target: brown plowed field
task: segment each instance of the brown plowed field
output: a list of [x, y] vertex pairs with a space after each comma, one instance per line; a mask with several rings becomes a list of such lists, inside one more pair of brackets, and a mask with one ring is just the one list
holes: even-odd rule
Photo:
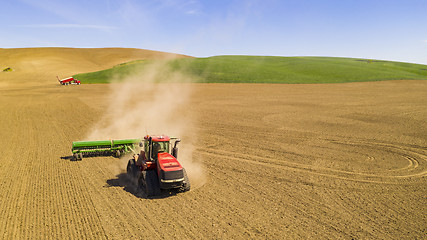
[[[182, 106], [181, 116], [191, 116], [193, 139], [182, 135], [184, 149], [186, 140], [194, 145], [193, 160], [203, 167], [203, 178], [193, 173], [189, 175], [194, 187], [190, 192], [166, 195], [151, 199], [144, 198], [123, 174], [126, 160], [109, 157], [85, 158], [81, 161], [69, 161], [71, 141], [83, 140], [104, 115], [112, 98], [110, 85], [61, 86], [56, 82], [54, 70], [40, 65], [30, 70], [0, 73], [0, 239], [141, 239], [150, 238], [173, 239], [246, 239], [250, 238], [289, 239], [426, 239], [427, 232], [427, 81], [392, 81], [361, 83], [310, 85], [230, 84], [183, 84], [191, 93]], [[81, 71], [82, 67], [68, 67], [64, 72]], [[140, 137], [146, 133], [136, 133], [128, 138]]]

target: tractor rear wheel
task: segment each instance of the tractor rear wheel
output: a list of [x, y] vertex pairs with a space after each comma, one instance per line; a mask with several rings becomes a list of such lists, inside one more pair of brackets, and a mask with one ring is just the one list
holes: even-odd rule
[[156, 171], [152, 170], [146, 170], [148, 171], [143, 171], [139, 180], [139, 184], [140, 188], [144, 191], [147, 196], [147, 197], [159, 195], [161, 192], [160, 186]]
[[129, 178], [133, 178], [135, 175], [135, 161], [134, 159], [130, 159], [128, 162], [126, 170], [127, 170], [127, 174]]

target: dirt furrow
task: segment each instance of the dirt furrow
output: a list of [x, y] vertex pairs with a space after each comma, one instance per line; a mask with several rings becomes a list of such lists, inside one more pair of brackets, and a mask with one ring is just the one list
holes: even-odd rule
[[163, 195], [157, 198], [147, 199], [134, 190], [124, 174], [125, 159], [106, 157], [85, 158], [76, 162], [69, 159], [72, 141], [83, 140], [101, 118], [111, 100], [110, 89], [107, 85], [58, 86], [49, 82], [50, 72], [39, 75], [41, 81], [33, 86], [21, 84], [27, 79], [16, 77], [13, 87], [0, 89], [0, 203], [0, 239], [186, 239], [246, 239], [250, 238], [283, 239], [331, 238], [338, 239], [423, 239], [427, 231], [426, 218], [427, 205], [425, 184], [427, 180], [426, 126], [427, 108], [425, 98], [427, 83], [423, 81], [397, 81], [370, 83], [306, 85], [195, 84], [186, 109], [199, 118], [189, 119], [196, 124], [186, 137], [196, 135], [193, 157], [204, 166], [206, 181], [189, 192]]

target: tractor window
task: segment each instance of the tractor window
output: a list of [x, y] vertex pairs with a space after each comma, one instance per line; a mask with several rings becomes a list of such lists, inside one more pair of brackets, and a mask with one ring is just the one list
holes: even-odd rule
[[167, 141], [163, 142], [153, 142], [153, 146], [152, 157], [157, 160], [158, 153], [165, 152], [169, 153], [169, 142]]
[[149, 148], [149, 144], [147, 140], [145, 140], [144, 143], [144, 147], [145, 155], [146, 159], [150, 159], [149, 156], [150, 149]]

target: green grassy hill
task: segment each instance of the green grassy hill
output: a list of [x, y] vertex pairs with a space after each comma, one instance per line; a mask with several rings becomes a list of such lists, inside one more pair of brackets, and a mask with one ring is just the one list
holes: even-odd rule
[[[163, 73], [158, 76], [166, 81], [170, 72], [178, 71], [190, 75], [198, 82], [213, 83], [330, 83], [357, 82], [408, 79], [427, 80], [427, 65], [375, 60], [347, 58], [323, 57], [283, 57], [261, 56], [216, 56], [205, 58], [193, 58], [177, 59], [167, 62], [160, 68]], [[148, 60], [145, 61], [135, 61], [118, 65], [110, 69], [91, 73], [78, 74], [73, 76], [85, 83], [107, 83], [114, 79], [119, 81], [128, 76], [144, 70], [152, 61]]]

